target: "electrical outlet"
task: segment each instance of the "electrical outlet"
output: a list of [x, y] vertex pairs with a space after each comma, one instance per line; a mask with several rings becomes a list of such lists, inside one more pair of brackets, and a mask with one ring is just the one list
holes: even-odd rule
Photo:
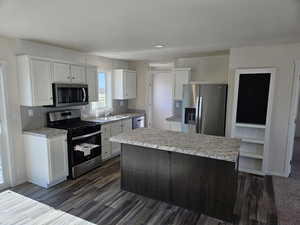
[[33, 117], [34, 115], [34, 111], [31, 109], [28, 110], [28, 115], [29, 117]]
[[178, 102], [177, 101], [175, 105], [177, 109], [178, 108], [180, 107], [180, 103]]

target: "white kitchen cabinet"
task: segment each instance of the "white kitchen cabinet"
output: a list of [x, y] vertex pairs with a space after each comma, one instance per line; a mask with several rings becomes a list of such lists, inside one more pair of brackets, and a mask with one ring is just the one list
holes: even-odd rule
[[110, 136], [111, 138], [111, 128], [110, 124], [106, 124], [101, 126], [102, 136], [101, 134], [102, 151], [102, 160], [105, 160], [111, 158], [111, 152], [112, 146], [110, 141], [109, 140]]
[[174, 91], [174, 100], [182, 100], [183, 94], [183, 86], [184, 84], [188, 84], [191, 80], [191, 69], [189, 68], [176, 68], [174, 72], [175, 72], [175, 76]]
[[166, 121], [165, 124], [165, 128], [168, 130], [172, 131], [176, 131], [180, 132], [182, 130], [181, 126], [181, 122], [173, 121]]
[[48, 188], [67, 179], [68, 173], [68, 157], [67, 148], [66, 135], [63, 135], [50, 138], [35, 135], [31, 134], [23, 134], [26, 163], [28, 181], [35, 184], [43, 187]]
[[85, 68], [84, 66], [76, 65], [71, 65], [67, 63], [55, 62], [53, 64], [53, 72], [54, 82], [61, 83], [86, 83]]
[[136, 73], [137, 72], [128, 70], [119, 69], [113, 71], [113, 99], [117, 99], [121, 100], [128, 99], [132, 99], [136, 98]]
[[109, 141], [109, 138], [117, 135], [124, 132], [128, 132], [132, 130], [132, 119], [126, 119], [119, 121], [105, 124], [101, 126], [102, 136], [101, 135], [102, 147], [102, 160], [106, 160], [115, 156], [119, 155], [121, 151], [121, 145], [118, 143], [113, 143]]
[[[117, 121], [119, 122], [115, 122], [111, 124], [111, 136], [115, 136], [121, 133], [122, 133], [122, 121]], [[112, 145], [112, 156], [115, 155], [119, 155], [121, 151], [121, 145], [119, 143], [113, 142]]]
[[98, 74], [97, 67], [91, 66], [87, 66], [86, 71], [86, 78], [88, 86], [89, 102], [97, 102], [98, 100], [98, 80], [97, 78]]
[[122, 132], [128, 132], [132, 130], [132, 119], [125, 119], [127, 120], [122, 120]]
[[71, 75], [72, 83], [80, 83], [84, 84], [86, 83], [85, 68], [83, 66], [75, 65], [71, 65]]
[[53, 104], [52, 87], [52, 81], [53, 79], [51, 69], [51, 62], [49, 61], [31, 57], [29, 56], [18, 56], [17, 60], [18, 76], [21, 101], [21, 105], [28, 106], [36, 106], [51, 105]]
[[54, 62], [53, 65], [53, 74], [54, 82], [61, 83], [69, 83], [71, 82], [70, 65], [66, 63]]

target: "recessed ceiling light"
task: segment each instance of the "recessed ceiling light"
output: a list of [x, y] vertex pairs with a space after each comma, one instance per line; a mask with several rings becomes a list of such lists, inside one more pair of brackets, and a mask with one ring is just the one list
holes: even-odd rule
[[156, 48], [162, 48], [166, 46], [162, 44], [161, 44], [157, 44], [153, 46]]

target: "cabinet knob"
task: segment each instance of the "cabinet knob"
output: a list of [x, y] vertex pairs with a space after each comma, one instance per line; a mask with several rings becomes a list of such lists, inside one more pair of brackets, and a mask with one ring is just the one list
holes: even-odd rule
[[50, 97], [50, 100], [53, 100], [53, 97]]

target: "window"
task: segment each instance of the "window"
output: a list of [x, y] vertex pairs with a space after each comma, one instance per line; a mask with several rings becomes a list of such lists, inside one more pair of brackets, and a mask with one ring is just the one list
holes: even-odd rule
[[101, 110], [111, 109], [112, 105], [112, 96], [111, 89], [112, 91], [111, 84], [111, 72], [109, 71], [99, 71], [97, 75], [98, 99], [98, 101], [92, 103], [92, 109], [96, 111]]
[[104, 107], [105, 107], [107, 103], [106, 96], [106, 74], [103, 72], [99, 72], [98, 75], [98, 94], [99, 106]]

